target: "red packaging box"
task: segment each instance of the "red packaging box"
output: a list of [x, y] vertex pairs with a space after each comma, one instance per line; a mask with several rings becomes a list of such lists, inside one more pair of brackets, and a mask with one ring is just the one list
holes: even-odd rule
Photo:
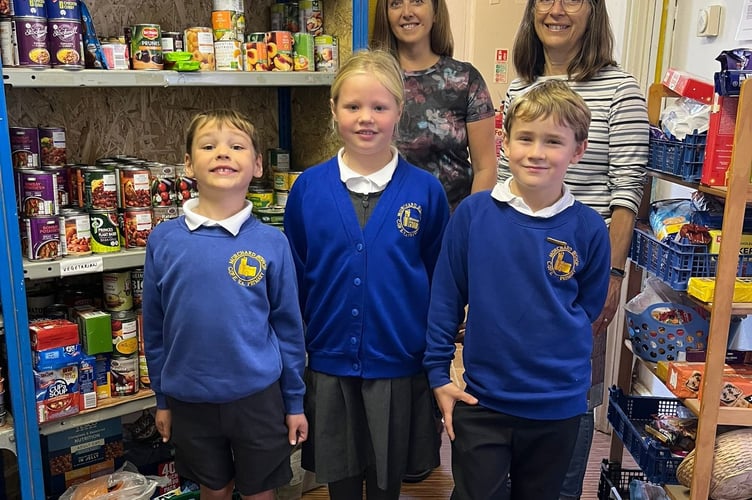
[[730, 165], [733, 147], [739, 97], [716, 95], [714, 101], [709, 121], [709, 129], [707, 135], [705, 154], [700, 181], [703, 185], [714, 186], [727, 186], [727, 172]]
[[[668, 374], [666, 384], [670, 391], [679, 398], [697, 398], [702, 385], [702, 376], [704, 372], [705, 363], [700, 362], [668, 362]], [[735, 374], [734, 369], [727, 365], [724, 365], [724, 376]]]
[[714, 82], [706, 80], [698, 76], [673, 68], [669, 68], [664, 77], [662, 82], [664, 86], [684, 97], [690, 98], [706, 104], [712, 104], [714, 93]]
[[[720, 405], [730, 407], [749, 408], [752, 404], [752, 379], [739, 375], [728, 375], [724, 374], [723, 379], [723, 384], [721, 388], [720, 399]], [[702, 389], [699, 396], [702, 400]]]
[[79, 343], [79, 333], [77, 324], [64, 319], [53, 319], [51, 320], [41, 320], [30, 322], [30, 337], [32, 350], [38, 351], [62, 347]]

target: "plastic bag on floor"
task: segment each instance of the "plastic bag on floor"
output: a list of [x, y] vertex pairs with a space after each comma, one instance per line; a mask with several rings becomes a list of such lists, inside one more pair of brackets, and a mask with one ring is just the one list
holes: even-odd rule
[[158, 484], [156, 481], [138, 473], [122, 471], [110, 474], [92, 479], [69, 488], [61, 495], [60, 500], [146, 500], [150, 499]]
[[630, 500], [670, 500], [662, 486], [635, 479], [633, 479], [629, 486]]

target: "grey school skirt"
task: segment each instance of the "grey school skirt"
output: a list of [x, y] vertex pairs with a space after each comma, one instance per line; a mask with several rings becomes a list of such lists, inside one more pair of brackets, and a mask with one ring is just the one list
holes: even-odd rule
[[370, 466], [375, 466], [378, 488], [385, 489], [400, 482], [407, 471], [421, 471], [436, 468], [440, 462], [439, 454], [440, 438], [433, 396], [424, 373], [411, 377], [371, 380], [354, 377], [336, 377], [306, 369], [305, 413], [309, 424], [309, 437], [302, 446], [302, 467], [316, 473], [317, 482], [329, 483], [360, 475]]

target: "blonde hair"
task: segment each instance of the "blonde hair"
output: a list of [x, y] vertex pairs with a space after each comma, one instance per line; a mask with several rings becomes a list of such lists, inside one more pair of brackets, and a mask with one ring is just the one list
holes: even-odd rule
[[388, 52], [381, 50], [363, 50], [355, 53], [341, 66], [331, 86], [330, 95], [332, 101], [336, 106], [343, 83], [352, 76], [366, 75], [375, 79], [391, 93], [401, 111], [404, 101], [404, 83], [401, 69], [395, 58]]
[[509, 136], [516, 120], [530, 122], [535, 120], [551, 117], [560, 125], [569, 127], [573, 131], [576, 142], [581, 143], [587, 139], [591, 116], [591, 112], [582, 97], [574, 91], [563, 80], [553, 79], [544, 81], [535, 85], [527, 92], [516, 97], [511, 103], [504, 117], [504, 132]]
[[186, 153], [190, 156], [193, 141], [198, 130], [202, 127], [213, 122], [220, 126], [224, 125], [228, 125], [244, 132], [250, 137], [254, 149], [257, 155], [261, 154], [260, 145], [257, 132], [253, 124], [247, 116], [235, 110], [222, 108], [199, 113], [194, 116], [187, 128], [186, 135]]
[[[431, 49], [436, 55], [451, 57], [453, 56], [454, 47], [447, 4], [445, 0], [430, 0], [433, 6], [434, 14], [433, 24], [430, 35]], [[398, 42], [391, 29], [388, 16], [390, 0], [378, 0], [375, 9], [373, 31], [371, 47], [388, 51], [397, 56]]]

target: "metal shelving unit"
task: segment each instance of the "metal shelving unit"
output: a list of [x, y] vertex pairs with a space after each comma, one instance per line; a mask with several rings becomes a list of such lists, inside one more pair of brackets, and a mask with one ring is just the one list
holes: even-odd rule
[[75, 275], [95, 273], [127, 268], [142, 266], [145, 258], [145, 250], [135, 249], [108, 254], [94, 254], [82, 257], [66, 257], [61, 259], [48, 261], [23, 261], [24, 278], [33, 280], [37, 279], [65, 277]]

